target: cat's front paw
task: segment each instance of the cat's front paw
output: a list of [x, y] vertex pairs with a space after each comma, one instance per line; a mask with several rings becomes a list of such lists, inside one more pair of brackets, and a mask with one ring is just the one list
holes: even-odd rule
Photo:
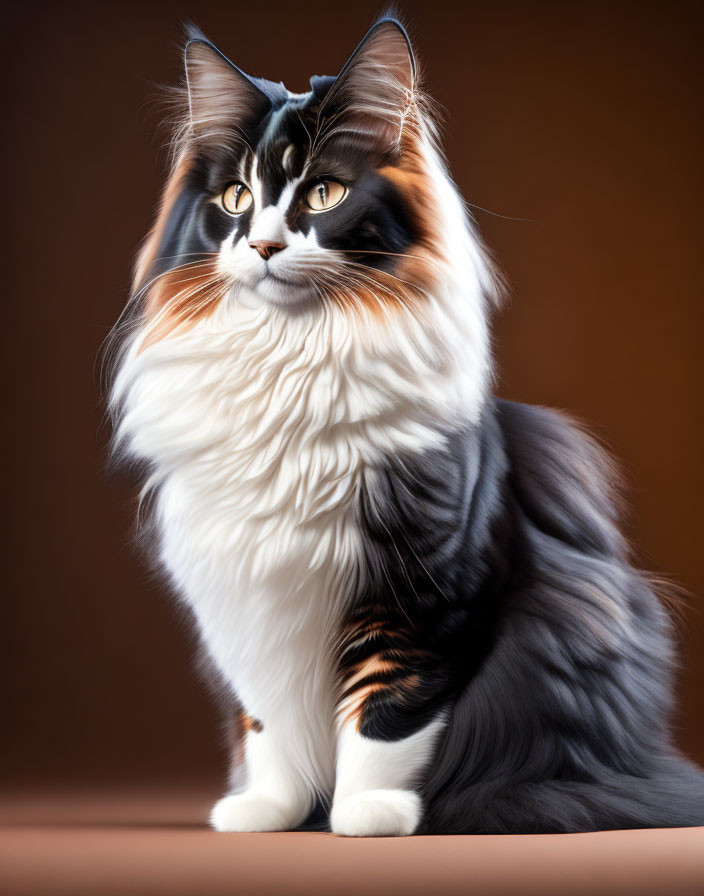
[[214, 806], [210, 815], [210, 825], [216, 832], [252, 832], [285, 831], [295, 827], [300, 823], [297, 812], [293, 812], [290, 808], [268, 796], [244, 792], [244, 793], [227, 796], [219, 800]]
[[407, 836], [413, 834], [420, 820], [421, 808], [421, 801], [418, 795], [411, 791], [396, 789], [384, 790], [380, 789], [367, 791], [348, 797], [333, 805], [331, 816], [331, 825], [333, 833], [344, 836], [369, 837], [376, 836]]

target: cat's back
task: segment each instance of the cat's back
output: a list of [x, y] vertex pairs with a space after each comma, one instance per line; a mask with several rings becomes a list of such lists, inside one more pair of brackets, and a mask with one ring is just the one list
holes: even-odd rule
[[560, 541], [579, 549], [586, 549], [620, 557], [625, 557], [626, 546], [618, 527], [620, 475], [611, 457], [583, 427], [563, 412], [540, 406], [496, 399], [494, 403], [495, 413], [511, 472], [510, 478], [513, 493], [519, 506], [536, 527]]

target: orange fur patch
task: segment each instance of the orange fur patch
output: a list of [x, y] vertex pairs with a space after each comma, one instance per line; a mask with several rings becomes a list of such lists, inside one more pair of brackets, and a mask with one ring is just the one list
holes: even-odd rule
[[385, 673], [403, 673], [404, 666], [401, 655], [392, 650], [385, 656], [379, 652], [355, 665], [351, 675], [343, 681], [344, 694], [337, 707], [338, 722], [341, 726], [354, 722], [358, 731], [361, 725], [365, 708], [370, 697], [383, 691], [399, 699], [403, 699], [409, 691], [420, 684], [418, 676], [410, 672], [394, 678], [390, 681], [366, 681], [369, 677]]
[[406, 249], [399, 261], [394, 274], [400, 279], [407, 281], [415, 287], [416, 292], [427, 292], [433, 289], [436, 281], [436, 260], [443, 255], [442, 243], [439, 237], [441, 226], [434, 186], [426, 169], [426, 164], [421, 148], [421, 138], [416, 125], [407, 124], [404, 131], [398, 165], [386, 165], [378, 172], [394, 185], [410, 210], [419, 232], [416, 242]]
[[240, 725], [242, 731], [245, 735], [251, 731], [260, 732], [263, 730], [263, 726], [260, 721], [244, 712], [242, 712], [240, 716]]
[[224, 296], [229, 286], [228, 278], [217, 271], [215, 260], [209, 259], [180, 266], [161, 275], [149, 286], [145, 310], [147, 333], [140, 347], [140, 353], [150, 346], [160, 341], [171, 333], [193, 324], [207, 315]]
[[418, 124], [410, 116], [404, 127], [398, 163], [378, 168], [379, 174], [393, 184], [409, 210], [418, 230], [418, 236], [414, 243], [397, 255], [381, 253], [394, 262], [392, 270], [388, 272], [367, 268], [358, 272], [350, 268], [349, 280], [341, 290], [332, 290], [331, 299], [347, 312], [363, 310], [377, 317], [386, 316], [391, 311], [403, 308], [413, 310], [436, 285], [438, 273], [438, 260], [443, 258], [442, 242], [439, 238], [441, 226], [434, 186], [427, 172]]
[[184, 151], [174, 166], [162, 195], [156, 220], [140, 252], [135, 268], [133, 283], [133, 296], [143, 291], [145, 295], [144, 312], [144, 321], [147, 331], [140, 347], [140, 352], [177, 330], [194, 323], [209, 313], [225, 293], [229, 285], [227, 279], [217, 272], [214, 260], [209, 258], [185, 263], [156, 277], [150, 282], [145, 282], [159, 252], [168, 220], [193, 162], [192, 156], [188, 151]]
[[347, 688], [352, 688], [358, 683], [367, 677], [381, 673], [392, 671], [398, 668], [398, 663], [393, 661], [384, 659], [380, 654], [375, 654], [355, 666], [356, 671], [349, 677], [345, 683]]

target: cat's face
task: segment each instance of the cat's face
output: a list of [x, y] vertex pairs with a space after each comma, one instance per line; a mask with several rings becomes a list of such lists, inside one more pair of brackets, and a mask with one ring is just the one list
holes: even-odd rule
[[146, 306], [153, 316], [169, 314], [179, 320], [206, 313], [225, 289], [246, 305], [267, 304], [295, 308], [329, 302], [380, 306], [406, 301], [414, 289], [423, 289], [430, 267], [422, 257], [433, 252], [433, 195], [420, 146], [424, 135], [415, 86], [415, 65], [406, 33], [395, 20], [385, 19], [371, 30], [337, 77], [313, 77], [309, 94], [291, 94], [283, 85], [246, 76], [199, 34], [194, 34], [186, 45], [187, 115], [179, 138], [177, 159], [157, 223], [143, 251], [137, 270], [136, 287], [147, 290]]
[[195, 212], [200, 218], [200, 230], [207, 250], [218, 252], [221, 266], [238, 283], [242, 300], [294, 304], [316, 299], [362, 265], [381, 270], [391, 270], [396, 257], [407, 250], [417, 235], [412, 212], [396, 184], [385, 173], [380, 151], [367, 140], [346, 132], [324, 141], [311, 153], [311, 141], [316, 129], [322, 99], [314, 94], [298, 97], [286, 95], [247, 131], [247, 142], [238, 143], [202, 168], [201, 199]]

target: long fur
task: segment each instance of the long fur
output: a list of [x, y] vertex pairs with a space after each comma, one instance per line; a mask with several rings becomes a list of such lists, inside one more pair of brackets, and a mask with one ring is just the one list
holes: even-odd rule
[[[158, 557], [175, 590], [192, 609], [203, 643], [227, 687], [242, 705], [242, 784], [215, 806], [212, 822], [220, 830], [272, 830], [299, 826], [317, 803], [330, 815], [333, 830], [344, 834], [566, 831], [704, 823], [704, 775], [675, 752], [669, 729], [673, 662], [669, 621], [647, 579], [631, 567], [611, 491], [612, 466], [589, 438], [555, 413], [494, 400], [488, 322], [498, 280], [444, 165], [402, 26], [385, 18], [374, 27], [337, 79], [315, 78], [306, 96], [243, 74], [194, 30], [187, 43], [188, 118], [180, 124], [173, 168], [154, 230], [142, 249], [112, 389], [116, 453], [148, 464], [144, 490], [153, 503]], [[351, 172], [351, 188], [339, 211], [315, 216], [300, 211], [303, 192], [315, 172], [338, 163]], [[217, 206], [217, 186], [225, 176], [248, 183], [254, 211], [232, 221]], [[263, 234], [287, 248], [265, 263], [246, 243]], [[291, 283], [289, 291], [268, 278], [275, 269]]]

